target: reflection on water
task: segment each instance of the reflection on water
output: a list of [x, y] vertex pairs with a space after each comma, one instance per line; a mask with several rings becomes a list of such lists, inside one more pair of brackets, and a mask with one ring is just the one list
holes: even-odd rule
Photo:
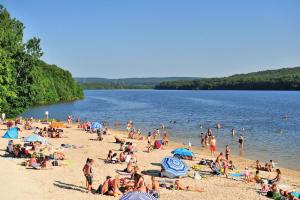
[[[158, 127], [163, 124], [170, 133], [172, 137], [186, 143], [190, 140], [195, 145], [200, 145], [199, 135], [210, 127], [214, 128], [216, 123], [220, 122], [223, 128], [219, 130], [212, 129], [217, 138], [218, 146], [218, 150], [223, 150], [226, 144], [231, 145], [233, 153], [239, 154], [238, 136], [242, 131], [244, 134], [245, 143], [243, 155], [255, 159], [258, 157], [265, 161], [272, 159], [277, 161], [282, 166], [286, 166], [296, 169], [300, 169], [300, 160], [297, 154], [300, 150], [299, 141], [300, 137], [298, 124], [300, 124], [300, 93], [295, 91], [167, 91], [145, 90], [100, 90], [96, 91], [85, 91], [86, 99], [76, 102], [34, 107], [22, 115], [26, 117], [43, 117], [44, 112], [48, 110], [51, 117], [58, 118], [64, 120], [69, 113], [75, 117], [79, 116], [82, 120], [86, 119], [98, 121], [108, 121], [112, 125], [117, 121], [121, 123], [122, 129], [128, 119], [134, 120], [136, 126], [146, 132]], [[231, 130], [233, 127], [237, 132], [233, 138], [231, 135]]]

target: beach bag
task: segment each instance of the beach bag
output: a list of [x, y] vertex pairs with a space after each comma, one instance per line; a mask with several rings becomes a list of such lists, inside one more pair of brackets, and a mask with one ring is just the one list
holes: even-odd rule
[[195, 171], [194, 174], [194, 179], [196, 180], [200, 180], [202, 178], [199, 172], [197, 171]]

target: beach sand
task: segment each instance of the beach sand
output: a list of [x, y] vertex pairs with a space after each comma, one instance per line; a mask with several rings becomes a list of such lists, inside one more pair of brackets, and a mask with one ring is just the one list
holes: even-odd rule
[[[102, 183], [107, 175], [114, 177], [117, 169], [121, 170], [125, 168], [127, 164], [105, 164], [103, 160], [105, 159], [110, 149], [118, 153], [119, 144], [114, 143], [114, 136], [126, 138], [124, 132], [113, 130], [109, 130], [110, 134], [105, 136], [103, 141], [95, 141], [96, 134], [90, 134], [78, 129], [74, 125], [73, 128], [68, 128], [64, 129], [64, 136], [68, 137], [56, 139], [46, 138], [54, 147], [60, 147], [61, 144], [70, 144], [84, 147], [80, 148], [63, 150], [67, 159], [71, 161], [68, 166], [62, 166], [47, 170], [39, 170], [27, 169], [19, 164], [25, 159], [8, 159], [0, 156], [0, 189], [1, 199], [9, 200], [22, 199], [54, 199], [58, 200], [63, 199], [68, 199], [72, 200], [79, 199], [117, 199], [119, 198], [86, 193], [85, 186], [85, 180], [82, 170], [84, 164], [87, 158], [92, 158], [95, 160], [94, 169], [94, 181], [93, 188], [97, 189], [100, 183]], [[258, 184], [250, 183], [220, 177], [208, 176], [200, 180], [196, 180], [188, 177], [180, 179], [184, 185], [196, 186], [204, 188], [206, 192], [200, 193], [185, 191], [175, 191], [164, 189], [160, 189], [160, 199], [207, 199], [211, 200], [218, 199], [247, 199], [249, 200], [268, 199], [256, 192], [260, 187]], [[137, 154], [138, 164], [141, 170], [161, 170], [158, 165], [163, 157], [171, 155], [170, 151], [176, 147], [185, 147], [179, 143], [171, 142], [166, 150], [155, 150], [150, 153], [146, 153], [146, 141], [128, 140], [125, 141], [133, 141], [138, 150]], [[283, 175], [283, 184], [288, 186], [289, 191], [295, 189], [300, 192], [300, 172], [281, 168]], [[235, 165], [242, 169], [246, 166], [252, 165], [255, 161], [237, 157], [233, 157]], [[199, 149], [194, 148], [193, 151], [199, 154], [198, 159], [203, 158], [211, 158], [207, 150]], [[4, 154], [7, 143], [7, 139], [0, 138], [0, 155]], [[261, 172], [262, 177], [275, 177], [275, 173]], [[18, 135], [20, 137], [29, 135], [33, 131], [23, 131]], [[193, 166], [198, 161], [185, 161], [189, 166]], [[6, 132], [3, 125], [1, 127], [0, 135]], [[145, 176], [146, 183], [150, 183], [150, 176]], [[163, 180], [168, 181], [168, 179], [158, 178], [158, 180]], [[38, 124], [39, 128], [45, 125]], [[256, 171], [252, 168], [251, 171]]]

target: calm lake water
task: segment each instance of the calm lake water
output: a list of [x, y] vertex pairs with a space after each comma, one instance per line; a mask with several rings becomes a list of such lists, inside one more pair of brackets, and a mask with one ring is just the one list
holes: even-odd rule
[[[133, 120], [137, 128], [141, 128], [143, 132], [151, 131], [159, 126], [163, 123], [173, 139], [186, 143], [190, 140], [194, 146], [200, 144], [199, 136], [202, 131], [205, 132], [208, 127], [215, 127], [216, 122], [220, 122], [223, 127], [221, 130], [212, 129], [217, 138], [218, 150], [224, 150], [225, 144], [230, 144], [233, 150], [233, 154], [239, 154], [237, 141], [239, 133], [243, 130], [245, 139], [244, 156], [248, 158], [255, 159], [260, 158], [263, 162], [272, 159], [279, 163], [279, 166], [300, 170], [300, 160], [299, 156], [300, 148], [300, 92], [292, 91], [168, 91], [146, 90], [90, 90], [85, 92], [86, 99], [74, 102], [36, 107], [32, 108], [21, 116], [28, 117], [43, 118], [46, 110], [50, 111], [49, 117], [65, 120], [67, 115], [80, 116], [81, 120], [87, 119], [97, 121], [109, 121], [112, 126], [115, 121], [119, 121], [123, 124], [122, 128], [125, 129], [125, 123], [129, 120]], [[235, 128], [238, 132], [235, 137], [231, 137], [231, 128]], [[282, 118], [287, 115], [287, 119]], [[203, 126], [202, 130], [199, 125]]]

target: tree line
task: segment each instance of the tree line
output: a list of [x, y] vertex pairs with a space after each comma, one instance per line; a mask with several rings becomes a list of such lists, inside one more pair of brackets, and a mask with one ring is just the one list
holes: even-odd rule
[[293, 68], [284, 68], [276, 70], [269, 70], [244, 74], [239, 74], [227, 77], [219, 78], [205, 78], [197, 79], [190, 81], [179, 81], [163, 82], [157, 85], [154, 89], [163, 89], [186, 90], [300, 90], [300, 67], [295, 67]]
[[9, 12], [0, 4], [0, 112], [6, 113], [8, 117], [13, 117], [19, 114], [31, 105], [53, 103], [61, 101], [69, 101], [79, 99], [84, 97], [82, 89], [72, 77], [71, 73], [54, 65], [50, 65], [42, 61], [41, 58], [43, 54], [40, 44], [40, 39], [35, 37], [25, 42], [23, 40], [23, 32], [25, 27], [22, 22], [10, 16]]

